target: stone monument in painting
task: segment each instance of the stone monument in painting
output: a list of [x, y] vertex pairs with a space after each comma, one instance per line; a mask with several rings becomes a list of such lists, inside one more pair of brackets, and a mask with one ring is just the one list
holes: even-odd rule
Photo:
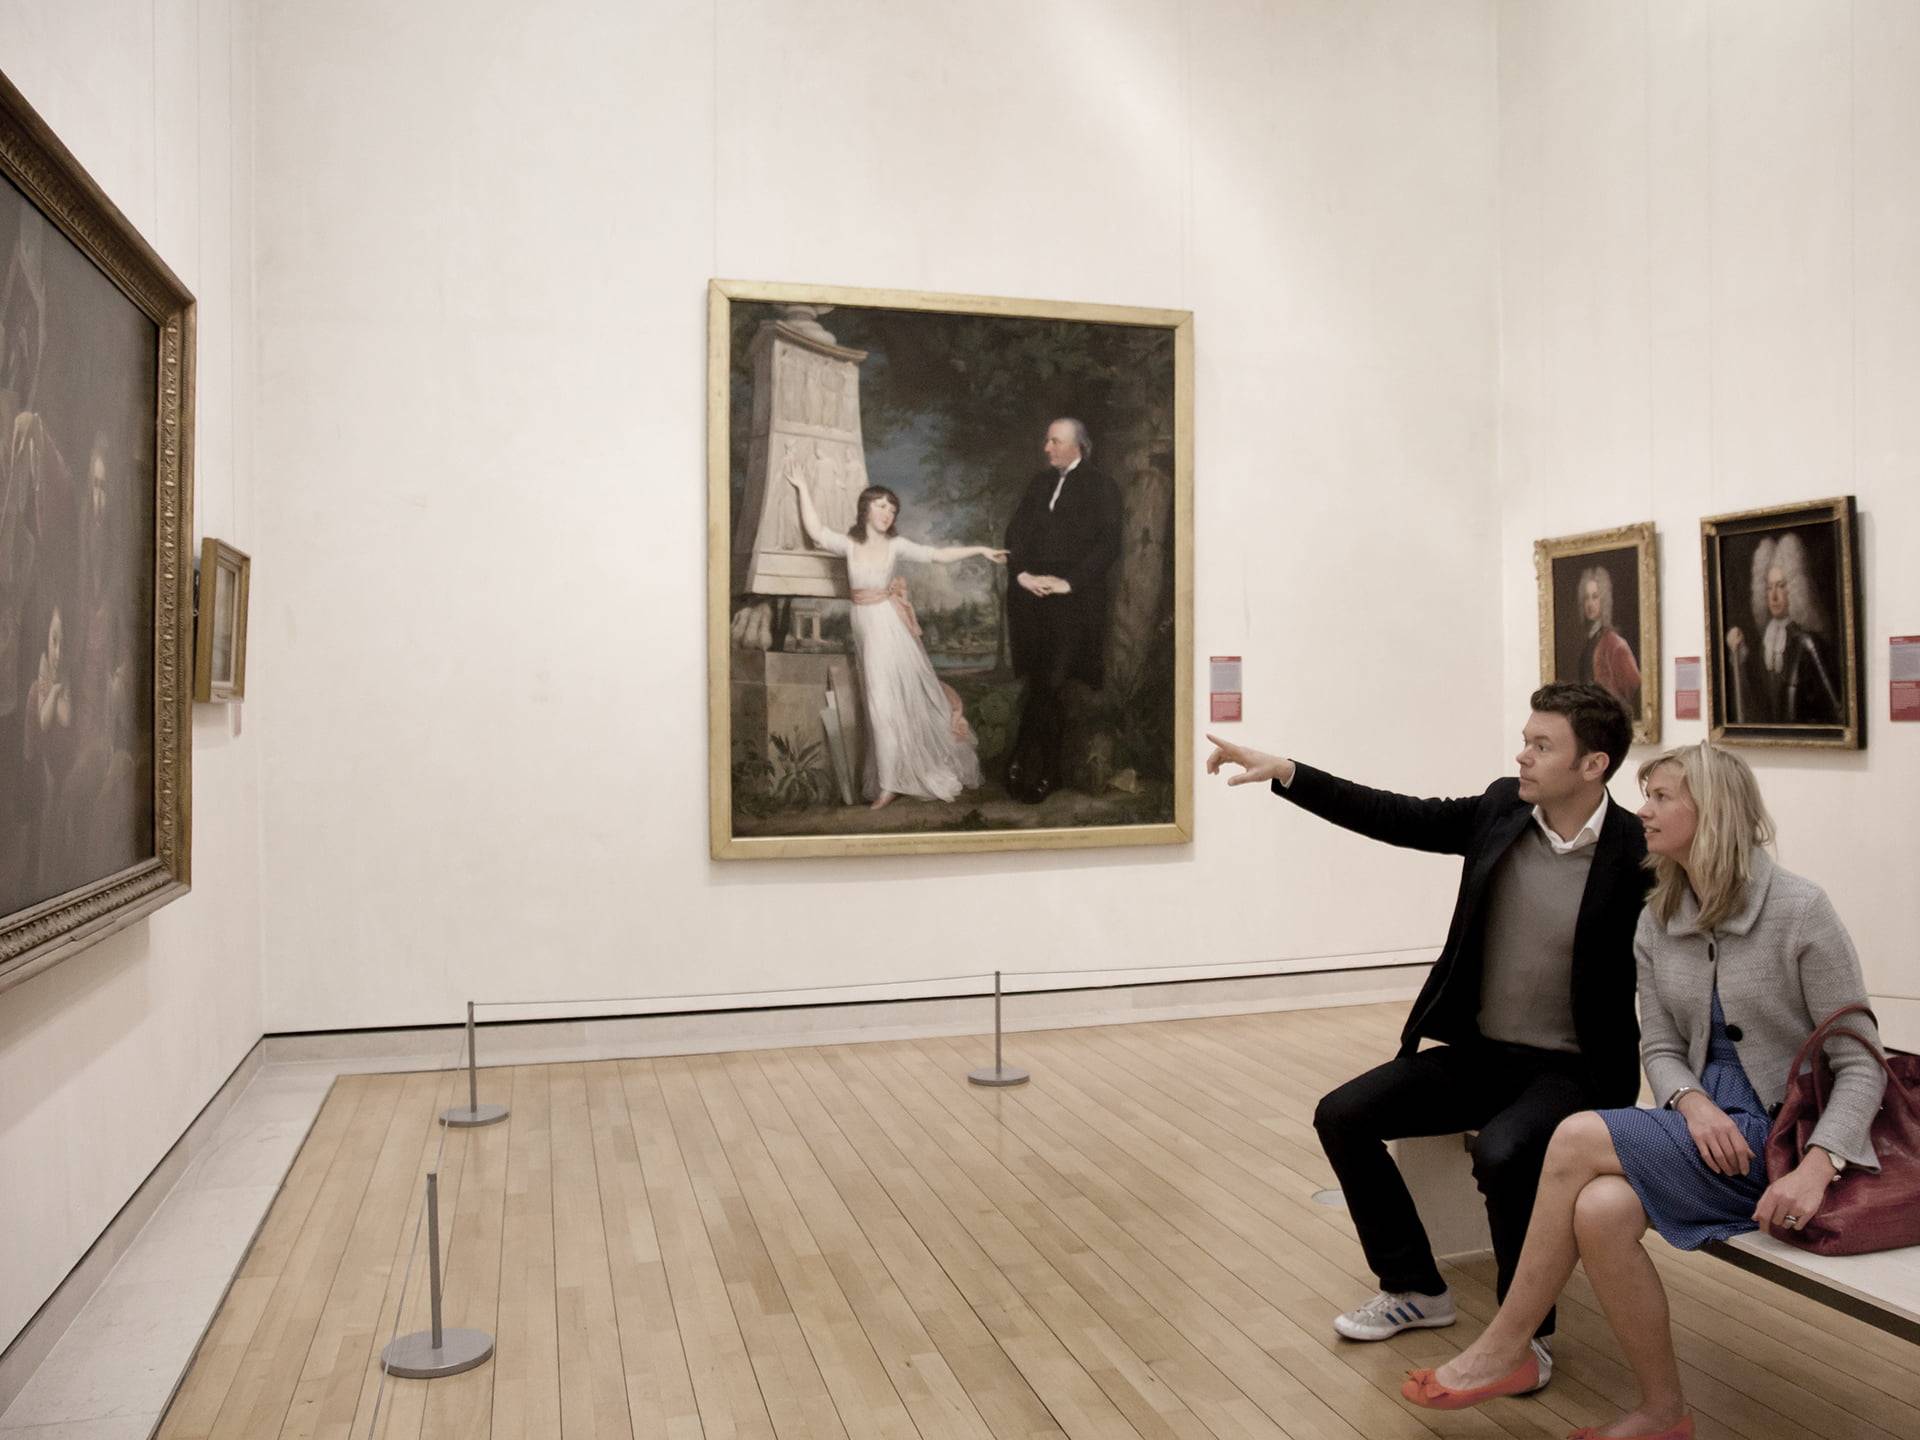
[[[763, 323], [752, 342], [753, 392], [746, 486], [732, 540], [733, 642], [732, 719], [735, 744], [745, 741], [772, 759], [776, 734], [798, 747], [821, 741], [840, 777], [843, 799], [859, 798], [861, 713], [857, 672], [847, 652], [830, 648], [821, 638], [822, 601], [848, 598], [845, 563], [806, 541], [790, 476], [805, 478], [823, 526], [843, 532], [853, 524], [858, 497], [868, 484], [859, 402], [859, 367], [867, 352], [841, 346], [819, 320], [831, 307], [787, 305], [778, 319]], [[837, 715], [841, 729], [839, 755], [833, 756], [834, 738], [822, 712]]]

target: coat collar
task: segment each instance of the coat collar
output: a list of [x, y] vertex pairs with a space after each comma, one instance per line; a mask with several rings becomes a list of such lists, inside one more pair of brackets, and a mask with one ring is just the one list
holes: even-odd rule
[[[1751, 856], [1751, 876], [1741, 908], [1717, 927], [1717, 933], [1745, 936], [1756, 922], [1762, 908], [1776, 868], [1772, 859], [1764, 850], [1756, 848]], [[1689, 889], [1681, 898], [1679, 905], [1664, 927], [1669, 935], [1678, 936], [1698, 933], [1697, 921], [1699, 912], [1698, 900]]]

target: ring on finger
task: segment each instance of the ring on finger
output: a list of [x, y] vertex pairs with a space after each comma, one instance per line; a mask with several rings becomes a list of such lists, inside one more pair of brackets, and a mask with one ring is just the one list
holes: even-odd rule
[[1800, 1217], [1790, 1214], [1784, 1217], [1784, 1224], [1789, 1228], [1798, 1228], [1801, 1222]]

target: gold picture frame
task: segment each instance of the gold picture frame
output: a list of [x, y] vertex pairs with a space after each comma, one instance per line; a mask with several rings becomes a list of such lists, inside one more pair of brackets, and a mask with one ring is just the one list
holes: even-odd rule
[[[858, 288], [714, 280], [709, 284], [708, 577], [710, 852], [715, 860], [915, 854], [1189, 843], [1192, 837], [1192, 602], [1193, 317], [1185, 311]], [[1125, 483], [1111, 486], [1128, 544], [1082, 600], [1082, 615], [1104, 594], [1101, 683], [1068, 681], [1087, 730], [1068, 719], [1060, 785], [1027, 784], [1015, 800], [1016, 767], [1001, 765], [1017, 743], [1034, 687], [1017, 683], [1019, 639], [998, 612], [1026, 606], [983, 550], [1001, 548], [1011, 516], [1040, 485], [1041, 437], [1066, 416], [1082, 419], [1096, 475], [1118, 449]], [[881, 480], [905, 494], [899, 539], [937, 538], [936, 555], [964, 548], [967, 559], [925, 567], [956, 578], [928, 588], [906, 620], [952, 709], [954, 738], [977, 748], [980, 781], [946, 802], [931, 794], [871, 810], [861, 755], [873, 722], [863, 696], [879, 650], [865, 655], [851, 637], [855, 609], [895, 596], [856, 599], [848, 563], [805, 537], [788, 480], [820, 489], [820, 520], [841, 535], [864, 484]], [[1005, 451], [993, 435], [989, 391], [1007, 398]], [[1113, 723], [1118, 695], [1140, 698], [1121, 734]], [[1086, 505], [1102, 483], [1090, 478], [1074, 491]], [[1109, 363], [1119, 353], [1148, 358], [1130, 370]]]
[[29, 435], [0, 465], [0, 717], [10, 752], [0, 760], [0, 991], [20, 982], [187, 893], [191, 858], [191, 558], [195, 305], [189, 292], [9, 81], [0, 75], [0, 328], [0, 419], [12, 436]]
[[1855, 496], [1847, 495], [1702, 518], [1701, 530], [1710, 734], [1717, 744], [1861, 750], [1866, 744], [1861, 578]]
[[1601, 685], [1623, 702], [1634, 717], [1633, 743], [1658, 744], [1661, 735], [1660, 640], [1656, 526], [1651, 521], [1535, 542], [1541, 684], [1585, 680]]
[[197, 589], [194, 700], [221, 703], [244, 699], [250, 586], [250, 556], [225, 542], [209, 537], [203, 539]]

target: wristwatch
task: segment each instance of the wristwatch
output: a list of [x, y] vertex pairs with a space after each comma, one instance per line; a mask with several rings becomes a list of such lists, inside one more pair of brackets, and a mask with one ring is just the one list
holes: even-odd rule
[[1675, 1090], [1664, 1103], [1664, 1108], [1671, 1109], [1676, 1109], [1678, 1100], [1688, 1093], [1693, 1093], [1697, 1091], [1698, 1087], [1690, 1085], [1683, 1085]]
[[1816, 1146], [1812, 1148], [1819, 1149], [1826, 1155], [1832, 1166], [1834, 1173], [1834, 1180], [1838, 1180], [1846, 1168], [1847, 1162], [1842, 1156], [1822, 1146]]

